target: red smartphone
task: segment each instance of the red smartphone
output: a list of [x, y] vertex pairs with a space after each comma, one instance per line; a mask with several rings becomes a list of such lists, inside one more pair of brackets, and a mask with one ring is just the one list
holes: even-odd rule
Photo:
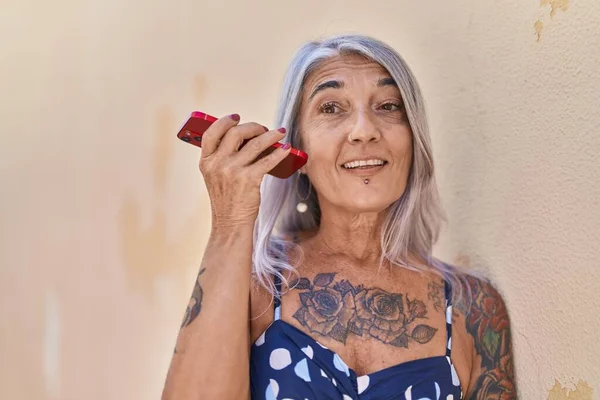
[[[211, 124], [217, 120], [217, 118], [195, 110], [190, 117], [177, 134], [178, 138], [185, 142], [201, 147], [202, 141], [202, 136]], [[270, 175], [284, 179], [289, 177], [306, 164], [308, 158], [307, 154], [292, 147], [287, 157], [269, 172]], [[284, 145], [280, 143], [275, 143], [259, 155], [259, 159], [269, 154], [276, 149]]]

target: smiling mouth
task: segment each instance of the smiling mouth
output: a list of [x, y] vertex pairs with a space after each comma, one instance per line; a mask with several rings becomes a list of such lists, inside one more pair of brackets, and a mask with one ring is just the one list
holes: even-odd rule
[[382, 167], [387, 164], [387, 161], [379, 159], [371, 159], [367, 160], [361, 160], [353, 161], [343, 164], [342, 167], [347, 170], [366, 170], [378, 168]]

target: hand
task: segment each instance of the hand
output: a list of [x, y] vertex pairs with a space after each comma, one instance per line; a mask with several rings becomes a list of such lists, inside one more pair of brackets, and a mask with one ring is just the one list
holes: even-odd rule
[[249, 123], [239, 124], [240, 115], [234, 114], [219, 119], [211, 125], [202, 137], [202, 151], [199, 166], [204, 178], [210, 198], [213, 218], [213, 228], [249, 225], [253, 226], [257, 217], [260, 203], [260, 185], [263, 177], [289, 154], [291, 147], [288, 143], [257, 161], [257, 157], [265, 150], [285, 137], [285, 129], [270, 131], [265, 127], [256, 123]]

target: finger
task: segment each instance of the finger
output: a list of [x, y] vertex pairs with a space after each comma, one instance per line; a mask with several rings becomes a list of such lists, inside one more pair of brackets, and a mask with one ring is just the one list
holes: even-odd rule
[[269, 149], [269, 147], [283, 139], [285, 134], [285, 128], [281, 128], [274, 131], [270, 131], [248, 141], [240, 150], [236, 158], [245, 165], [248, 165], [252, 163], [265, 151]]
[[218, 147], [223, 137], [227, 131], [238, 124], [240, 120], [240, 116], [237, 114], [231, 114], [231, 115], [220, 118], [211, 125], [202, 136], [202, 157], [207, 157], [214, 153]]
[[221, 140], [221, 142], [218, 147], [218, 152], [224, 154], [230, 154], [239, 150], [243, 142], [263, 134], [268, 131], [268, 128], [256, 123], [250, 122], [252, 123], [246, 123], [235, 126], [228, 131]]
[[254, 163], [250, 168], [261, 178], [275, 167], [288, 156], [291, 150], [291, 144], [284, 144], [284, 145], [271, 152], [271, 153], [261, 158]]

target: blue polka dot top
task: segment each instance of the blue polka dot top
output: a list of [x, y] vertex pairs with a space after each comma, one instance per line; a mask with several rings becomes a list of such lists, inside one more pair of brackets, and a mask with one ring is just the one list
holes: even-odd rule
[[[452, 309], [450, 284], [445, 282], [447, 347], [445, 356], [437, 356], [406, 362], [366, 375], [357, 375], [337, 354], [294, 326], [281, 320], [281, 299], [276, 295], [274, 321], [256, 341], [251, 348], [250, 370], [251, 398], [255, 400], [359, 400], [390, 400], [394, 399], [411, 400], [457, 400], [463, 398], [460, 382], [451, 358]], [[281, 283], [276, 279], [277, 290], [281, 293]]]

